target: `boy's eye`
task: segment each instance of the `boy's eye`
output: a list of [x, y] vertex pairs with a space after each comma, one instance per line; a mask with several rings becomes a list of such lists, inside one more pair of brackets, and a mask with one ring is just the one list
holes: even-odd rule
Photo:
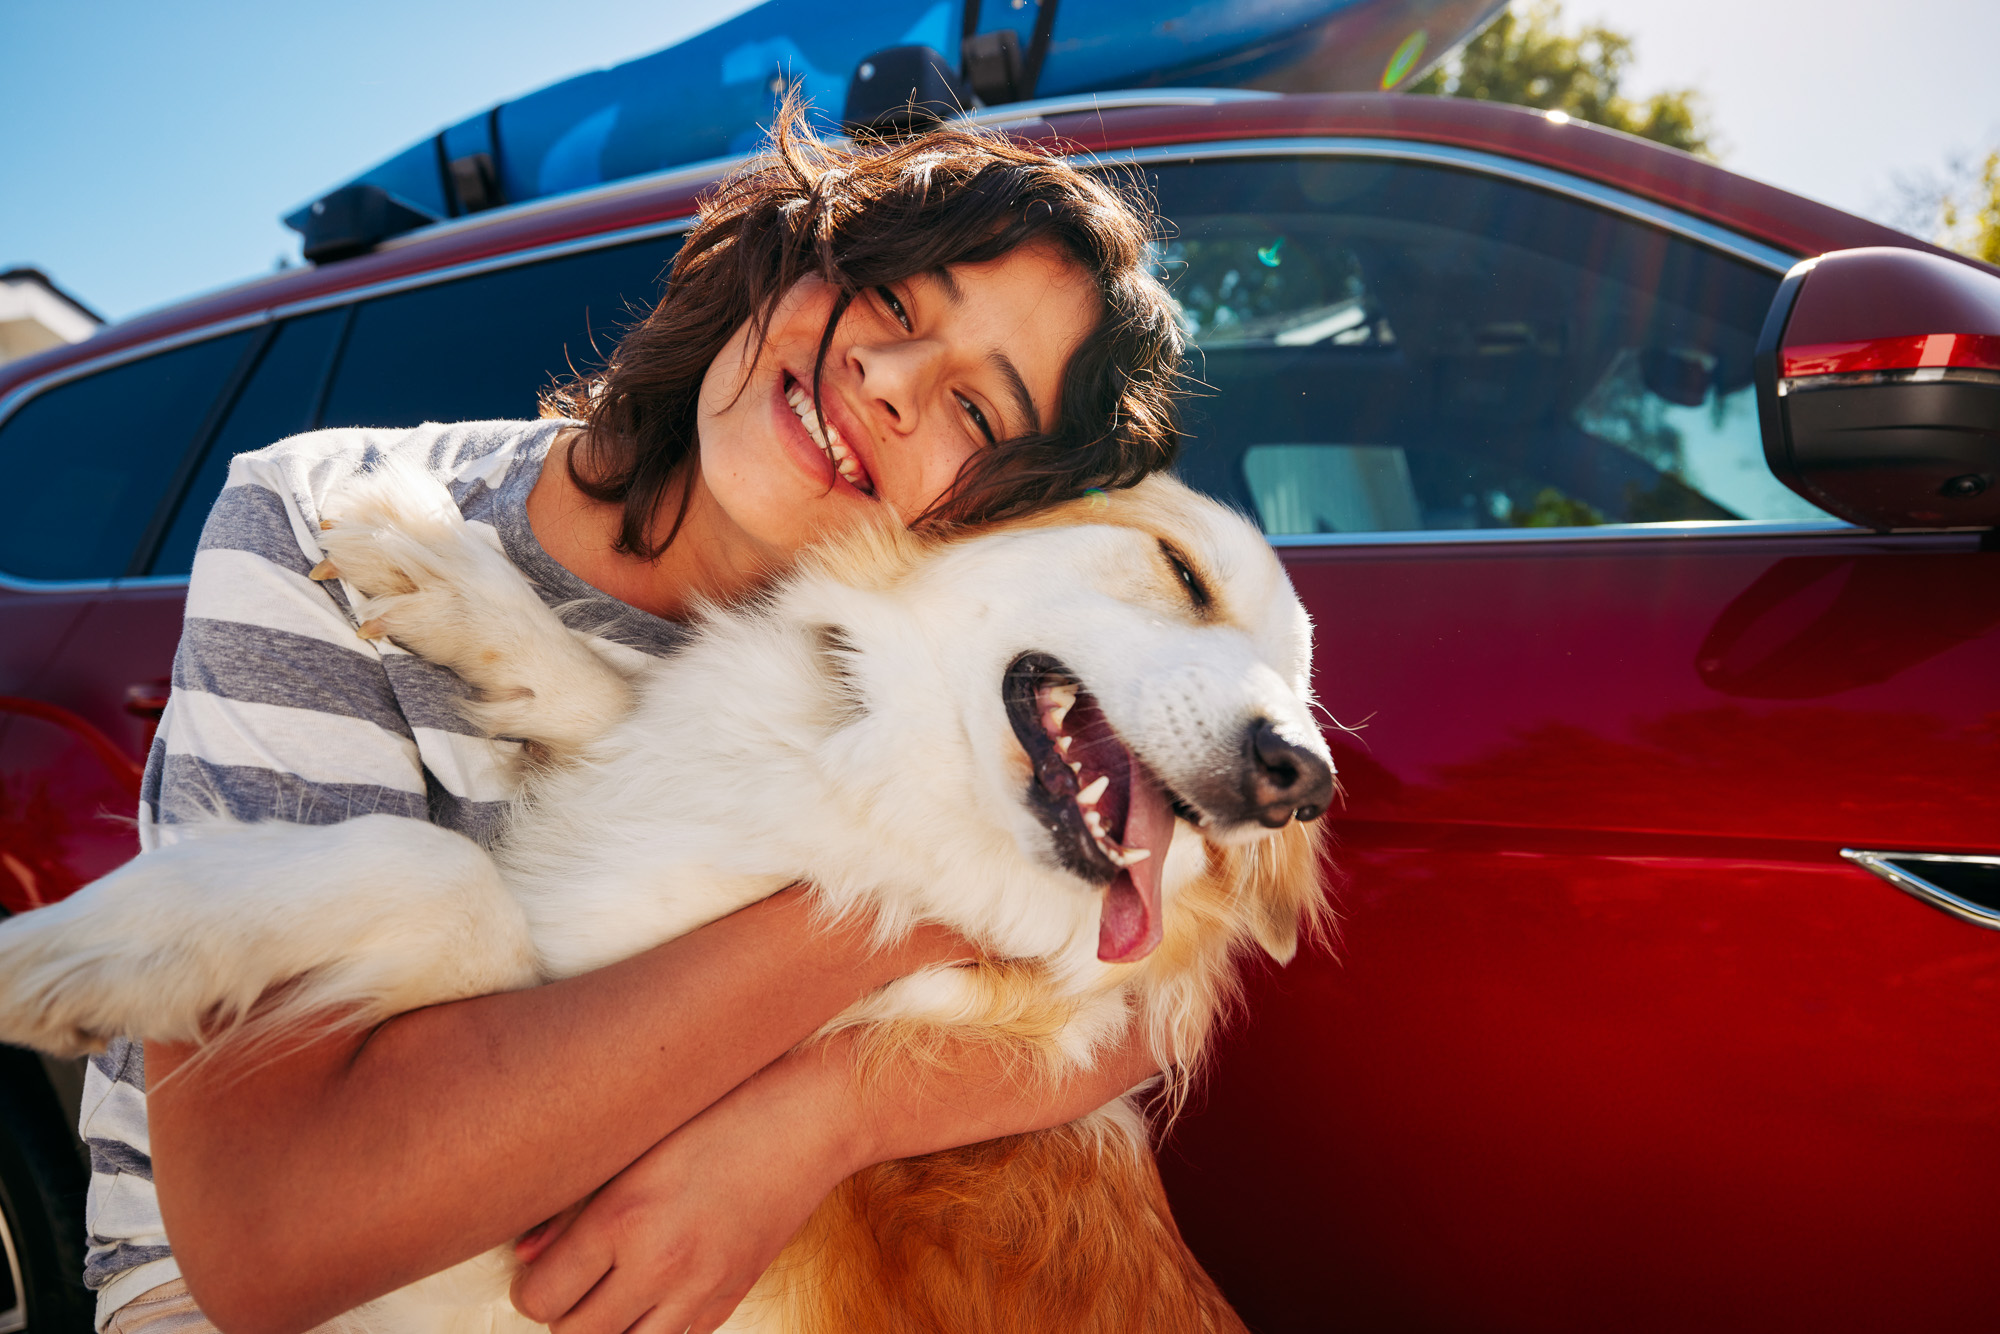
[[984, 437], [989, 445], [997, 444], [997, 437], [987, 418], [978, 405], [962, 395], [955, 395], [959, 404]]
[[913, 327], [905, 308], [893, 291], [886, 286], [878, 286], [875, 290], [899, 325], [908, 333]]

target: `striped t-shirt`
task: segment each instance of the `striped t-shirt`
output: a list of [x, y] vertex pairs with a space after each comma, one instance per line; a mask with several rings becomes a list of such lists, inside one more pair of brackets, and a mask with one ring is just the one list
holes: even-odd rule
[[[139, 827], [142, 852], [170, 843], [178, 826], [216, 817], [328, 825], [361, 814], [387, 812], [434, 822], [487, 843], [499, 832], [511, 787], [507, 766], [516, 743], [490, 740], [459, 717], [463, 687], [454, 674], [384, 642], [360, 639], [342, 586], [312, 581], [322, 503], [342, 480], [389, 455], [420, 459], [448, 488], [477, 535], [496, 543], [567, 623], [595, 635], [612, 659], [667, 655], [680, 643], [680, 627], [598, 592], [548, 556], [530, 530], [525, 504], [555, 435], [572, 422], [548, 421], [429, 425], [412, 430], [328, 429], [236, 457], [196, 553], [170, 697], [143, 775]], [[142, 1046], [116, 1041], [87, 1070], [79, 1129], [92, 1155], [85, 1282], [96, 1291], [98, 1328], [125, 1302], [179, 1275], [159, 1214], [148, 1147]]]

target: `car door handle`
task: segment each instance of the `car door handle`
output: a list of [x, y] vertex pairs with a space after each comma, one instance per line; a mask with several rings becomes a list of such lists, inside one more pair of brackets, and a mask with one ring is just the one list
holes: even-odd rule
[[163, 713], [171, 688], [170, 682], [157, 681], [127, 686], [125, 693], [124, 707], [127, 712], [136, 716], [158, 721]]
[[1988, 929], [2000, 930], [2000, 856], [1858, 850], [1843, 848], [1841, 855], [1931, 906], [1960, 919]]

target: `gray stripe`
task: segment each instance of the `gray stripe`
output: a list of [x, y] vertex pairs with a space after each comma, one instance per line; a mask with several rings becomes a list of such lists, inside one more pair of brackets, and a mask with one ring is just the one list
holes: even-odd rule
[[366, 720], [404, 739], [413, 736], [381, 660], [308, 636], [254, 624], [189, 617], [174, 661], [173, 684], [177, 690], [192, 690], [240, 702], [284, 706]]
[[[598, 590], [549, 556], [534, 534], [526, 513], [526, 501], [539, 475], [555, 431], [551, 430], [545, 437], [523, 441], [504, 480], [495, 492], [491, 521], [499, 533], [505, 554], [527, 577], [543, 601], [553, 606], [567, 626], [658, 656], [666, 656], [684, 646], [686, 627], [631, 606]], [[570, 422], [542, 423], [559, 429]]]
[[189, 754], [167, 755], [162, 772], [162, 804], [157, 817], [161, 824], [196, 823], [223, 816], [247, 822], [275, 819], [298, 824], [329, 825], [367, 813], [388, 813], [421, 820], [428, 817], [423, 794], [370, 784], [314, 783], [296, 775], [258, 767], [216, 764]]
[[164, 739], [156, 734], [150, 746], [141, 782], [140, 797], [141, 804], [157, 819], [161, 787], [161, 777], [167, 751]]
[[486, 734], [463, 717], [462, 706], [470, 694], [461, 677], [447, 667], [408, 654], [390, 654], [381, 659], [389, 686], [409, 726], [430, 728], [462, 735], [484, 738]]
[[121, 1037], [109, 1040], [104, 1052], [93, 1054], [89, 1059], [91, 1065], [98, 1073], [114, 1083], [122, 1083], [145, 1090], [144, 1053], [143, 1042]]
[[140, 1177], [150, 1182], [153, 1178], [153, 1169], [149, 1155], [129, 1144], [105, 1138], [90, 1137], [85, 1142], [89, 1152], [92, 1173], [108, 1175], [124, 1174]]
[[487, 848], [494, 846], [504, 832], [512, 805], [509, 801], [474, 801], [451, 792], [426, 769], [427, 807], [431, 822], [460, 833]]
[[464, 517], [470, 521], [493, 523], [498, 494], [483, 477], [468, 480], [455, 478], [448, 483], [448, 489]]
[[86, 1260], [83, 1277], [85, 1287], [99, 1291], [121, 1274], [144, 1264], [171, 1257], [172, 1252], [169, 1246], [146, 1246], [114, 1241], [101, 1242], [93, 1236], [91, 1242], [92, 1250]]
[[563, 426], [571, 424], [565, 420], [547, 419], [529, 423], [507, 420], [455, 424], [441, 428], [432, 442], [427, 457], [429, 471], [435, 476], [455, 478], [471, 464], [488, 457], [500, 449], [514, 442], [521, 434], [543, 428], [550, 440]]
[[225, 488], [218, 498], [205, 525], [197, 550], [220, 549], [242, 551], [261, 556], [278, 566], [304, 576], [314, 564], [301, 553], [284, 501], [278, 494], [261, 485], [243, 484]]

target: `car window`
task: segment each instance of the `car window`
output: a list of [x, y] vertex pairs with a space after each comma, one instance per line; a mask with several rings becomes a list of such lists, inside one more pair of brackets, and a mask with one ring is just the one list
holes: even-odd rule
[[149, 570], [156, 575], [188, 574], [206, 514], [223, 487], [232, 455], [259, 448], [311, 427], [329, 365], [349, 313], [343, 308], [293, 318], [281, 325], [263, 347], [251, 374], [210, 442]]
[[1471, 171], [1395, 160], [1259, 157], [1159, 167], [1152, 182], [1173, 234], [1159, 252], [1194, 350], [1191, 369], [1203, 384], [1187, 415], [1195, 437], [1181, 468], [1187, 480], [1255, 513], [1271, 535], [1588, 525], [1679, 520], [1816, 519], [1828, 517], [1779, 483], [1762, 461], [1751, 354], [1780, 276], [1589, 204]]
[[600, 367], [622, 332], [658, 302], [679, 237], [665, 237], [504, 269], [381, 297], [359, 304], [319, 420], [323, 426], [410, 426], [425, 422], [532, 418], [540, 391], [573, 371]]
[[97, 580], [122, 576], [184, 458], [207, 428], [212, 409], [254, 336], [243, 332], [170, 350], [58, 385], [29, 400], [0, 426], [0, 470], [7, 477], [10, 502], [0, 530], [0, 572], [42, 580]]

